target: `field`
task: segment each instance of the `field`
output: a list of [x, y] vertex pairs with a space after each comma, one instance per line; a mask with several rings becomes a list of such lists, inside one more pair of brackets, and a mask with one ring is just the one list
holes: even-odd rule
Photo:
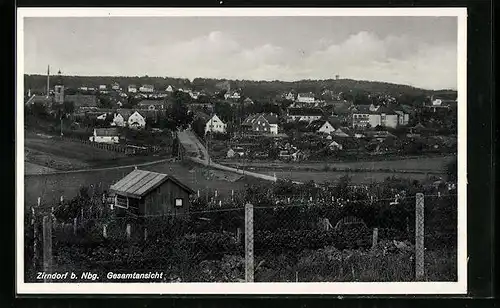
[[[60, 138], [60, 137], [41, 134], [25, 133], [25, 161], [35, 165], [63, 171], [70, 170], [76, 170], [103, 167], [110, 167], [123, 165], [143, 163], [161, 159], [163, 157], [153, 156], [126, 156], [125, 154], [98, 148], [75, 141]], [[41, 170], [36, 171], [33, 173], [37, 173]]]
[[388, 177], [394, 176], [400, 178], [408, 178], [420, 181], [424, 181], [428, 179], [428, 176], [424, 173], [405, 173], [383, 172], [357, 172], [335, 171], [307, 171], [296, 170], [292, 171], [266, 171], [265, 174], [274, 175], [278, 178], [290, 179], [294, 181], [304, 182], [313, 181], [321, 183], [324, 182], [334, 182], [339, 180], [339, 179], [347, 174], [349, 175], [353, 184], [367, 184], [373, 182], [379, 182], [383, 181]]
[[[132, 171], [134, 167], [124, 167], [105, 170], [92, 170], [75, 172], [25, 176], [25, 205], [27, 206], [35, 204], [38, 197], [42, 196], [42, 202], [48, 203], [52, 203], [58, 200], [62, 194], [66, 199], [76, 196], [81, 186], [100, 185], [105, 189], [128, 173]], [[189, 186], [195, 190], [199, 190], [202, 196], [204, 192], [210, 191], [212, 195], [216, 188], [221, 196], [230, 194], [232, 189], [237, 190], [242, 189], [248, 180], [244, 178], [240, 179], [235, 178], [233, 174], [221, 171], [213, 172], [198, 166], [190, 166], [176, 162], [163, 162], [141, 167], [141, 169], [170, 174]]]
[[331, 170], [356, 169], [364, 169], [386, 171], [390, 170], [405, 171], [419, 173], [432, 172], [441, 173], [446, 163], [452, 160], [454, 156], [440, 156], [436, 157], [414, 157], [401, 159], [401, 158], [389, 160], [356, 161], [350, 162], [308, 162], [292, 163], [268, 161], [243, 161], [223, 159], [219, 163], [231, 166], [242, 166], [254, 168], [257, 170], [296, 170], [300, 169], [305, 170], [324, 170], [327, 168]]

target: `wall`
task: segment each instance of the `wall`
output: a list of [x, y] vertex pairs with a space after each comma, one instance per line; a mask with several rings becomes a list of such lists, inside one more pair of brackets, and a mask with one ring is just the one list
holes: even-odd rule
[[[146, 214], [144, 215], [158, 215], [167, 214], [182, 213], [189, 212], [189, 194], [183, 189], [176, 184], [169, 180], [167, 181], [144, 197], [144, 208], [140, 210]], [[183, 207], [175, 207], [175, 198], [183, 198]]]
[[117, 136], [91, 136], [93, 137], [89, 137], [89, 140], [93, 142], [102, 143], [119, 143], [119, 137]]

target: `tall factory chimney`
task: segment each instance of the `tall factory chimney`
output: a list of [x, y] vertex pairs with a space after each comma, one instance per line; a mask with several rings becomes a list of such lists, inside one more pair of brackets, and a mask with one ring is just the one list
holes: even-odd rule
[[50, 94], [50, 67], [48, 64], [47, 75], [47, 81], [46, 94], [48, 98]]

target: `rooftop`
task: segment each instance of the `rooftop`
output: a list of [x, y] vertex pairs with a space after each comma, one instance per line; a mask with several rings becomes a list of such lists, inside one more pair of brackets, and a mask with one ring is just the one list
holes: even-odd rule
[[116, 183], [110, 186], [110, 190], [116, 193], [122, 194], [134, 198], [141, 198], [168, 180], [170, 180], [178, 185], [182, 188], [192, 194], [193, 190], [170, 175], [154, 172], [135, 169], [130, 173]]

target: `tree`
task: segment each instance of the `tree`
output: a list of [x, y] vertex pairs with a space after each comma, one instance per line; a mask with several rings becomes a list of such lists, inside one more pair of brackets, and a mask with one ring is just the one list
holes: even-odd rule
[[205, 121], [201, 118], [197, 117], [193, 122], [191, 126], [196, 135], [201, 138], [204, 139], [205, 131]]
[[69, 101], [65, 101], [63, 104], [63, 110], [65, 114], [70, 114], [74, 113], [75, 109], [74, 102]]
[[233, 119], [233, 109], [230, 104], [223, 102], [216, 102], [214, 108], [215, 113], [220, 117], [222, 121], [227, 122], [232, 121]]
[[172, 105], [168, 109], [166, 118], [163, 124], [163, 126], [168, 128], [174, 131], [181, 129], [186, 129], [193, 121], [193, 113], [189, 111], [186, 105], [186, 101], [182, 95], [176, 95], [174, 93]]
[[447, 176], [447, 180], [450, 181], [457, 181], [458, 166], [457, 162], [457, 158], [455, 157], [452, 161], [448, 162], [445, 166], [445, 172]]

